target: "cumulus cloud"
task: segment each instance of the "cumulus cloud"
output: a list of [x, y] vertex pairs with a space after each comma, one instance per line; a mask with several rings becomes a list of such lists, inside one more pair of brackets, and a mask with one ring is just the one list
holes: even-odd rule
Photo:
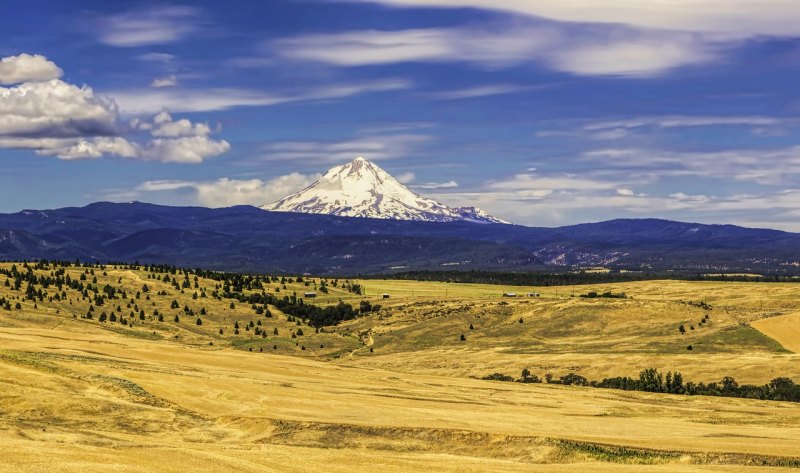
[[298, 191], [308, 186], [318, 179], [320, 175], [306, 175], [298, 173], [292, 173], [267, 180], [255, 179], [242, 180], [238, 179], [222, 178], [212, 181], [147, 181], [136, 187], [135, 192], [141, 194], [143, 193], [188, 190], [192, 192], [197, 204], [209, 207], [224, 207], [236, 205], [251, 205], [260, 206], [274, 202], [290, 194]]
[[0, 136], [33, 137], [77, 137], [115, 134], [116, 130], [117, 109], [113, 101], [96, 96], [90, 86], [78, 87], [56, 79], [43, 82], [26, 82], [13, 87], [5, 88], [0, 87]]
[[86, 159], [94, 159], [109, 155], [114, 155], [129, 158], [136, 158], [141, 154], [138, 146], [121, 137], [99, 137], [92, 139], [81, 139], [77, 142], [67, 144], [61, 147], [56, 146], [39, 148], [38, 153], [42, 155], [53, 155], [65, 160]]
[[182, 119], [174, 121], [171, 116], [167, 111], [162, 111], [153, 118], [153, 126], [151, 129], [151, 135], [158, 137], [179, 137], [206, 136], [210, 134], [211, 130], [208, 124], [204, 123], [194, 123], [187, 119]]
[[199, 28], [201, 24], [201, 15], [199, 9], [188, 6], [172, 6], [166, 5], [133, 10], [115, 14], [97, 17], [94, 23], [95, 29], [98, 33], [100, 41], [110, 46], [123, 47], [133, 47], [149, 45], [171, 43], [181, 40]]
[[212, 140], [205, 136], [191, 136], [189, 137], [184, 137], [165, 139], [158, 138], [147, 142], [138, 156], [144, 159], [173, 163], [190, 163], [188, 164], [200, 163], [211, 157], [217, 156], [226, 152], [230, 149], [230, 144], [224, 140]]
[[24, 53], [16, 56], [11, 56], [0, 59], [0, 84], [5, 85], [36, 81], [43, 81], [60, 78], [64, 72], [58, 66], [43, 56], [39, 55], [32, 55]]
[[[228, 151], [231, 145], [223, 140], [213, 140], [208, 136], [213, 132], [207, 123], [194, 123], [186, 119], [174, 120], [166, 110], [159, 113], [150, 121], [135, 117], [129, 124], [121, 123], [118, 109], [114, 100], [96, 95], [90, 86], [79, 87], [50, 76], [62, 74], [55, 64], [40, 56], [30, 66], [30, 56], [20, 61], [21, 55], [0, 60], [0, 65], [9, 66], [1, 71], [9, 81], [28, 80], [9, 87], [0, 87], [0, 147], [32, 150], [41, 155], [58, 157], [65, 160], [92, 159], [110, 155], [126, 158], [185, 163], [197, 163]], [[150, 138], [141, 143], [127, 136], [138, 133], [150, 134]]]

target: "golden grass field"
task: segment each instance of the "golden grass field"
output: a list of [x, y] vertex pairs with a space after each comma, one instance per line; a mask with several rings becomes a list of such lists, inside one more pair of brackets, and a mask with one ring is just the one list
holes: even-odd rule
[[[715, 397], [670, 395], [541, 384], [504, 383], [472, 379], [497, 371], [517, 376], [525, 366], [536, 374], [577, 372], [595, 380], [607, 376], [636, 376], [641, 368], [680, 369], [689, 380], [709, 382], [731, 375], [741, 382], [762, 383], [781, 375], [800, 381], [800, 356], [790, 334], [797, 326], [800, 287], [790, 284], [654, 281], [577, 287], [545, 288], [366, 280], [367, 300], [383, 305], [381, 311], [316, 332], [312, 327], [294, 324], [272, 307], [273, 318], [258, 317], [250, 307], [208, 297], [193, 299], [193, 292], [212, 291], [217, 281], [201, 279], [183, 294], [145, 272], [107, 267], [86, 279], [126, 288], [130, 295], [147, 283], [151, 292], [131, 301], [110, 301], [94, 310], [122, 313], [133, 325], [83, 319], [90, 303], [71, 290], [65, 300], [20, 301], [24, 292], [0, 285], [0, 296], [21, 304], [21, 309], [0, 310], [0, 472], [368, 471], [694, 472], [795, 471], [800, 467], [800, 404]], [[359, 302], [361, 297], [333, 287], [313, 303]], [[630, 299], [587, 299], [571, 297], [591, 290], [625, 292]], [[184, 306], [207, 312], [200, 326], [182, 312]], [[509, 289], [520, 294], [538, 290], [542, 298], [501, 298]], [[313, 290], [313, 284], [288, 283], [281, 293]], [[254, 337], [250, 320], [268, 336]], [[78, 278], [84, 268], [68, 268], [69, 275]], [[153, 309], [165, 315], [163, 323], [151, 317]], [[139, 320], [136, 308], [146, 310], [145, 320]], [[682, 323], [688, 327], [685, 336], [676, 329]], [[709, 303], [711, 311], [690, 303]], [[711, 322], [698, 324], [707, 312]], [[233, 335], [235, 320], [243, 329]], [[300, 327], [305, 335], [290, 337]], [[174, 299], [182, 309], [169, 308]]]

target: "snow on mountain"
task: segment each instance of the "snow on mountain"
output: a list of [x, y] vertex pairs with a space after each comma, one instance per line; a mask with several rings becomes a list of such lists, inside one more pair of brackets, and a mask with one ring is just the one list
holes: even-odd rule
[[479, 208], [472, 206], [462, 207], [453, 209], [460, 215], [461, 219], [478, 223], [487, 223], [510, 224], [510, 222], [491, 215]]
[[385, 171], [361, 156], [348, 163], [332, 168], [318, 180], [301, 191], [290, 195], [274, 203], [261, 206], [266, 210], [324, 214], [353, 217], [442, 222], [462, 220], [477, 223], [508, 223], [474, 207], [452, 208], [431, 199], [418, 195], [410, 190]]

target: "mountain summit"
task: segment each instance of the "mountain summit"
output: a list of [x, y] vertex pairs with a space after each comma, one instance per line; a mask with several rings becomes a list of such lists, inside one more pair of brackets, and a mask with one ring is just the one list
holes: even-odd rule
[[356, 217], [437, 222], [466, 221], [477, 223], [508, 223], [474, 207], [452, 208], [431, 199], [418, 195], [410, 190], [385, 171], [361, 156], [350, 162], [333, 168], [318, 180], [301, 191], [290, 195], [274, 203], [262, 206], [263, 210], [326, 214], [349, 217]]

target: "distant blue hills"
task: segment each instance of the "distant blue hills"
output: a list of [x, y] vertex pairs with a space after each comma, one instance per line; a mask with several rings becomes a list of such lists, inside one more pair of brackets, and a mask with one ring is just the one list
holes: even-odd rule
[[249, 205], [214, 209], [199, 207], [172, 207], [137, 202], [127, 203], [98, 202], [82, 207], [24, 211], [0, 215], [0, 260], [52, 259], [160, 263], [229, 271], [337, 274], [375, 273], [415, 270], [499, 270], [526, 271], [597, 266], [633, 270], [656, 271], [676, 270], [696, 272], [762, 272], [792, 274], [798, 271], [795, 262], [800, 261], [800, 234], [727, 225], [709, 225], [653, 219], [623, 219], [552, 228], [448, 222], [444, 223], [341, 217], [326, 215], [266, 211]]

